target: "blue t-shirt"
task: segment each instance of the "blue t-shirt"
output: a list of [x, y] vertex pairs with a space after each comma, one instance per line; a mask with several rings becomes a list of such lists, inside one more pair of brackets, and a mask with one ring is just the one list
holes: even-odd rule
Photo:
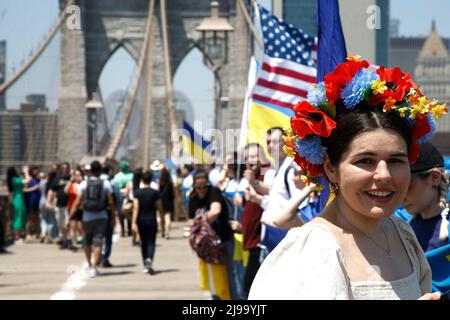
[[[40, 202], [41, 194], [40, 188], [36, 190], [31, 192], [30, 191], [29, 200], [31, 204], [35, 204]], [[30, 188], [35, 186], [39, 184], [39, 180], [35, 179], [32, 179], [28, 184], [29, 189]]]
[[423, 219], [421, 215], [419, 214], [410, 221], [411, 226], [415, 233], [420, 245], [425, 252], [441, 247], [448, 244], [448, 238], [444, 241], [439, 239], [440, 228], [442, 219], [441, 215], [428, 219]]

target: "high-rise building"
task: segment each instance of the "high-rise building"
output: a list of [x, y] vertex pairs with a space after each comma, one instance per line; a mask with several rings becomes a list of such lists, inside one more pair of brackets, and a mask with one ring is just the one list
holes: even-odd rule
[[37, 110], [40, 111], [48, 111], [48, 109], [46, 106], [46, 95], [44, 94], [30, 94], [26, 96], [26, 98], [27, 102], [35, 105]]
[[[417, 82], [421, 85], [420, 90], [427, 96], [431, 98], [437, 99], [440, 103], [444, 103], [450, 101], [450, 56], [448, 48], [442, 39], [441, 39], [436, 30], [435, 22], [433, 20], [431, 31], [427, 37], [419, 53], [417, 60], [417, 64], [415, 68], [414, 77]], [[448, 117], [444, 117], [438, 124], [437, 131], [450, 133], [450, 120]], [[449, 149], [450, 147], [450, 143], [448, 143]]]
[[390, 22], [390, 38], [396, 38], [400, 36], [400, 20], [398, 19], [391, 19]]
[[7, 166], [35, 165], [47, 168], [57, 160], [57, 145], [58, 139], [57, 114], [50, 112], [42, 112], [34, 111], [35, 106], [31, 104], [23, 104], [22, 111], [0, 111], [0, 143], [1, 147], [0, 160], [0, 177], [4, 177]]
[[[438, 100], [441, 103], [447, 103], [450, 99], [450, 38], [440, 38], [436, 26], [432, 21], [431, 31], [427, 37], [391, 37], [390, 42], [389, 59], [390, 67], [400, 67], [402, 71], [410, 74], [414, 81], [420, 84], [420, 88], [425, 95], [429, 98]], [[437, 122], [437, 133], [431, 140], [439, 149], [445, 155], [450, 155], [450, 119], [446, 117]]]
[[[348, 54], [360, 55], [365, 59], [372, 63], [380, 65], [388, 65], [389, 39], [390, 0], [339, 0], [340, 15]], [[302, 29], [309, 34], [317, 36], [318, 31], [317, 10], [317, 0], [283, 0], [283, 19]]]
[[297, 1], [299, 0], [283, 0], [283, 19], [302, 29], [302, 30], [311, 35], [317, 35], [317, 0]]
[[[4, 83], [4, 82], [6, 78], [6, 41], [2, 40], [4, 41], [0, 41], [0, 84]], [[5, 100], [5, 96], [4, 94], [0, 94], [0, 111], [1, 111], [6, 109]]]

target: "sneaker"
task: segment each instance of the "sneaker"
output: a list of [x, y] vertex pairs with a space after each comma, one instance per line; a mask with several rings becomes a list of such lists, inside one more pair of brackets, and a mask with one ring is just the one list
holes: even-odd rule
[[101, 265], [103, 268], [110, 268], [114, 266], [108, 261], [110, 260], [106, 260], [102, 262]]
[[88, 274], [90, 278], [92, 278], [96, 277], [100, 275], [100, 272], [95, 268], [90, 268]]
[[69, 242], [66, 240], [64, 240], [59, 246], [59, 248], [60, 250], [69, 249]]
[[10, 252], [4, 248], [2, 247], [0, 247], [0, 254], [9, 254], [12, 252]]
[[145, 267], [148, 271], [149, 274], [154, 274], [154, 271], [152, 267], [152, 260], [149, 258], [148, 257], [145, 261]]
[[145, 266], [142, 270], [142, 273], [149, 273], [149, 269], [146, 267]]

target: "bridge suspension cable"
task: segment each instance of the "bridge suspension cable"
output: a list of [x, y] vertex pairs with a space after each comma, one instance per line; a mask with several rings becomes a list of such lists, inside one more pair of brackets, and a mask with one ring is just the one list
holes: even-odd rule
[[[127, 102], [126, 108], [113, 138], [110, 143], [105, 156], [108, 158], [114, 158], [117, 151], [119, 147], [123, 137], [131, 115], [135, 102], [140, 82], [143, 74], [143, 70], [145, 65], [150, 69], [152, 65], [151, 61], [147, 61], [147, 65], [146, 62], [147, 52], [150, 40], [151, 35], [152, 25], [154, 6], [155, 1], [151, 0], [149, 4], [147, 24], [145, 34], [144, 41], [141, 49], [139, 61], [137, 70], [133, 84], [131, 93]], [[146, 85], [151, 87], [151, 82]], [[151, 99], [148, 96], [147, 99]]]
[[74, 4], [75, 0], [69, 0], [65, 8], [61, 12], [58, 20], [55, 26], [51, 30], [46, 39], [30, 57], [17, 71], [12, 77], [1, 85], [0, 86], [0, 95], [5, 91], [19, 79], [31, 66], [40, 56], [47, 47], [63, 23], [66, 17], [66, 11], [70, 6]]

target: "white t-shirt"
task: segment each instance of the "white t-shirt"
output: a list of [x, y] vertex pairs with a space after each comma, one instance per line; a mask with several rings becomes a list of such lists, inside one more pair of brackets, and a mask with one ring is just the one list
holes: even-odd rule
[[215, 166], [209, 173], [208, 175], [208, 179], [211, 185], [215, 187], [217, 187], [218, 186], [221, 169], [219, 166]]
[[[92, 212], [84, 210], [83, 211], [82, 221], [85, 222], [94, 221], [92, 220], [108, 219], [108, 215], [106, 211], [107, 210], [105, 210], [98, 212]], [[105, 193], [106, 191], [106, 196], [107, 196], [113, 192], [112, 187], [109, 181], [107, 180], [103, 180], [103, 186]], [[85, 180], [80, 183], [78, 190], [78, 196], [83, 197], [83, 193], [85, 192], [87, 185], [87, 181]], [[94, 177], [89, 177], [88, 179], [98, 179], [100, 178]]]
[[[295, 186], [293, 179], [294, 175], [294, 170], [291, 166], [294, 158], [287, 157], [282, 164], [273, 179], [272, 185], [271, 185], [268, 196], [265, 201], [262, 202], [261, 206], [264, 210], [262, 215], [262, 219], [271, 221], [275, 220], [276, 216], [281, 212], [291, 198], [301, 191]], [[308, 198], [300, 204], [299, 208], [302, 208], [308, 204]], [[286, 187], [285, 175], [288, 169], [286, 180], [288, 182]], [[288, 191], [287, 186], [290, 190]]]

